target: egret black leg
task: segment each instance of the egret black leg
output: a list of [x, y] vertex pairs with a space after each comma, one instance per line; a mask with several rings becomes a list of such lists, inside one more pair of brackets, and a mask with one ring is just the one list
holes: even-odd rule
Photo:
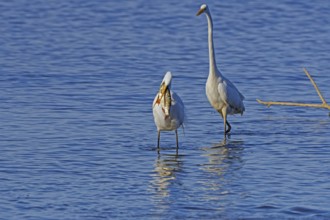
[[177, 150], [179, 148], [178, 139], [178, 134], [177, 130], [175, 130], [176, 136], [176, 144]]
[[228, 134], [231, 130], [231, 126], [229, 122], [228, 121], [227, 119], [226, 121], [227, 126], [228, 124], [228, 128], [225, 132], [225, 134]]
[[224, 139], [226, 139], [227, 129], [226, 130], [227, 120], [227, 112], [225, 108], [223, 109], [222, 110], [222, 114], [224, 122]]
[[158, 142], [157, 147], [159, 151], [160, 143], [160, 130], [158, 130]]

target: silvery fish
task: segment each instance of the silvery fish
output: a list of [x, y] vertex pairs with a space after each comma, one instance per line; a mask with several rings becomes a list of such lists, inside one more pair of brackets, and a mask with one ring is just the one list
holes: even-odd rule
[[171, 94], [169, 89], [167, 88], [164, 94], [164, 100], [163, 98], [164, 102], [163, 104], [164, 108], [165, 118], [166, 118], [170, 115], [171, 99]]

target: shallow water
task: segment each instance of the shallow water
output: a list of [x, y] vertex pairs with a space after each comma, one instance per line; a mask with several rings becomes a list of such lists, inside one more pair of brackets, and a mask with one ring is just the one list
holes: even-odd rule
[[[205, 86], [208, 70], [207, 25], [205, 16], [195, 17], [199, 4], [188, 1], [124, 1], [120, 3], [105, 1], [14, 1], [0, 3], [0, 75], [0, 147], [0, 215], [2, 219], [114, 219], [145, 218], [166, 219], [180, 218], [219, 219], [292, 218], [325, 219], [330, 218], [329, 202], [330, 198], [330, 145], [330, 120], [327, 110], [289, 107], [266, 107], [257, 103], [255, 99], [320, 103], [319, 98], [301, 68], [306, 67], [314, 78], [326, 99], [330, 98], [329, 82], [330, 18], [328, 14], [330, 3], [322, 1], [305, 2], [287, 1], [268, 2], [255, 0], [247, 2], [234, 1], [208, 2], [213, 16], [216, 56], [219, 68], [240, 90], [245, 96], [246, 111], [243, 116], [230, 116], [232, 133], [227, 142], [223, 143], [223, 125], [219, 115], [210, 107], [205, 94]], [[162, 132], [159, 155], [156, 148], [157, 135], [152, 116], [151, 105], [164, 73], [169, 70], [174, 74], [172, 89], [179, 94], [185, 103], [187, 118], [185, 129], [179, 131], [180, 149], [176, 155], [174, 132]]]

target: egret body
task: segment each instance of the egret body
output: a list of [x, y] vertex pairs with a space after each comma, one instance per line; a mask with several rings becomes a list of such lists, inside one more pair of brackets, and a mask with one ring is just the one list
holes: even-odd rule
[[178, 134], [177, 129], [183, 124], [184, 120], [184, 105], [180, 97], [176, 93], [171, 90], [171, 86], [172, 76], [171, 72], [167, 72], [164, 77], [161, 83], [159, 91], [155, 97], [152, 105], [153, 111], [154, 121], [156, 125], [158, 133], [158, 139], [157, 146], [159, 149], [160, 139], [160, 131], [171, 131], [175, 130], [176, 136], [176, 144], [178, 149]]
[[[209, 9], [207, 5], [203, 4], [200, 8], [196, 15], [199, 16], [200, 14], [205, 13], [208, 23], [208, 36], [209, 58], [209, 73], [208, 78], [206, 84], [206, 94], [209, 101], [212, 107], [218, 111], [222, 117], [224, 122], [224, 136], [226, 139], [226, 134], [230, 132], [231, 126], [227, 119], [227, 115], [239, 114], [243, 114], [245, 108], [243, 103], [244, 97], [230, 80], [225, 77], [218, 69], [216, 63], [214, 50], [213, 37], [213, 23], [211, 14]], [[226, 127], [228, 124], [228, 130]]]

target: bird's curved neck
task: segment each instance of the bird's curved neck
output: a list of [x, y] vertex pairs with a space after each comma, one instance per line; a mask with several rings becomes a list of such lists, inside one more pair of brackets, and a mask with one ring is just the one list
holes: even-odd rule
[[212, 74], [210, 73], [216, 74], [217, 71], [218, 73], [215, 59], [214, 49], [213, 40], [213, 23], [211, 15], [208, 11], [206, 14], [208, 22], [208, 38], [209, 56], [209, 73]]

